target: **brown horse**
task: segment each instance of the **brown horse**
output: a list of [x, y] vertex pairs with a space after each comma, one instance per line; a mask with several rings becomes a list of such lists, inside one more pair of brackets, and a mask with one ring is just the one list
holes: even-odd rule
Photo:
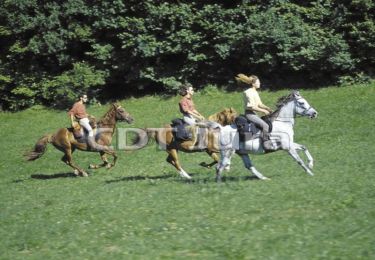
[[[76, 149], [83, 151], [90, 151], [90, 149], [86, 143], [87, 142], [81, 142], [76, 139], [73, 134], [72, 128], [61, 128], [53, 134], [48, 134], [39, 139], [35, 145], [34, 149], [24, 155], [29, 162], [37, 159], [43, 155], [46, 149], [48, 143], [52, 143], [56, 149], [61, 150], [64, 154], [61, 160], [68, 165], [73, 168], [75, 175], [88, 176], [87, 172], [86, 172], [73, 163], [72, 154]], [[114, 103], [102, 118], [98, 121], [97, 126], [98, 132], [101, 131], [97, 136], [97, 143], [103, 145], [109, 146], [111, 143], [113, 135], [114, 134], [117, 121], [125, 121], [130, 124], [133, 120], [130, 114], [118, 104]], [[100, 165], [90, 165], [90, 168], [94, 168], [107, 167], [108, 169], [116, 165], [117, 156], [113, 150], [108, 151], [99, 152], [103, 163]], [[110, 164], [106, 157], [106, 154], [113, 156], [113, 162]]]
[[[201, 143], [203, 139], [204, 146], [200, 148], [195, 141], [191, 140], [184, 141], [180, 140], [176, 140], [173, 134], [174, 130], [171, 125], [166, 125], [164, 128], [155, 130], [156, 129], [145, 129], [149, 136], [154, 138], [159, 145], [165, 148], [168, 154], [166, 161], [175, 167], [182, 177], [190, 179], [191, 177], [182, 168], [178, 158], [178, 151], [181, 151], [190, 153], [206, 151], [214, 161], [209, 164], [205, 164], [203, 165], [209, 168], [218, 163], [219, 159], [218, 135], [219, 131], [216, 129], [206, 128], [204, 129], [200, 128], [199, 138], [197, 141]], [[208, 121], [212, 121], [224, 126], [232, 124], [237, 116], [237, 112], [232, 108], [225, 108], [224, 110], [208, 117]], [[198, 126], [193, 126], [190, 131], [197, 131]]]

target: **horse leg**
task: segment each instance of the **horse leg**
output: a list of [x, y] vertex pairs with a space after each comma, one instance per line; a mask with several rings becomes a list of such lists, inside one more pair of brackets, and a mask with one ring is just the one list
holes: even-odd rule
[[103, 163], [99, 165], [94, 164], [90, 164], [89, 167], [91, 169], [98, 169], [104, 167], [106, 167], [109, 163], [108, 159], [107, 158], [105, 153], [104, 152], [100, 152], [100, 156], [102, 161], [103, 161]]
[[222, 178], [222, 173], [225, 168], [229, 165], [230, 165], [231, 156], [233, 155], [233, 151], [230, 149], [226, 150], [224, 150], [220, 151], [221, 159], [217, 167], [216, 172], [216, 182], [221, 182]]
[[173, 157], [169, 154], [166, 160], [166, 161], [175, 167], [176, 167], [175, 160], [174, 162]]
[[270, 178], [264, 176], [254, 167], [250, 158], [248, 154], [242, 154], [240, 155], [245, 167], [246, 168], [252, 172], [256, 177], [262, 180], [270, 180]]
[[169, 154], [167, 158], [167, 162], [168, 162], [174, 166], [178, 171], [181, 177], [189, 179], [191, 179], [191, 176], [183, 170], [179, 162], [178, 157], [177, 151], [176, 149], [172, 149], [168, 150], [167, 148], [168, 155]]
[[314, 161], [313, 158], [308, 150], [306, 146], [296, 143], [293, 144], [295, 148], [298, 152], [300, 150], [304, 151], [305, 154], [308, 160], [308, 165], [306, 165], [310, 168], [308, 169], [312, 169], [314, 165]]
[[304, 162], [300, 157], [298, 154], [296, 149], [293, 148], [295, 147], [290, 147], [292, 148], [288, 150], [288, 152], [292, 157], [308, 174], [312, 176], [314, 175], [312, 171], [306, 166]]
[[104, 156], [103, 154], [102, 158], [104, 157], [106, 160], [105, 154], [111, 155], [113, 157], [113, 161], [112, 163], [108, 163], [106, 166], [107, 169], [109, 169], [115, 166], [117, 161], [117, 157], [118, 158], [115, 152], [113, 151], [104, 151]]
[[72, 152], [73, 152], [71, 148], [67, 149], [66, 148], [64, 156], [62, 157], [62, 161], [68, 165], [72, 168], [74, 169], [74, 174], [78, 176], [79, 175], [84, 176], [82, 177], [86, 177], [88, 176], [87, 172], [86, 172], [82, 169], [81, 169], [73, 163], [72, 156]]
[[210, 168], [219, 162], [219, 158], [217, 154], [217, 153], [207, 150], [207, 154], [210, 155], [210, 156], [214, 161], [208, 164], [204, 162], [200, 163], [201, 166], [208, 168]]

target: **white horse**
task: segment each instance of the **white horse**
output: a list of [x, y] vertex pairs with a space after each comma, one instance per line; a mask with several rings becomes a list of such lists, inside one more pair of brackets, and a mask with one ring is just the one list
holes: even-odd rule
[[[299, 93], [298, 91], [295, 91], [285, 97], [280, 98], [276, 110], [268, 117], [272, 123], [272, 131], [270, 135], [275, 150], [284, 150], [288, 152], [298, 164], [300, 164], [307, 173], [312, 176], [313, 158], [307, 148], [303, 145], [294, 142], [294, 133], [293, 128], [296, 115], [307, 116], [311, 118], [316, 118], [318, 113]], [[254, 139], [246, 140], [244, 144], [239, 145], [239, 136], [236, 125], [233, 124], [220, 128], [220, 149], [221, 159], [216, 172], [216, 180], [221, 181], [222, 174], [223, 170], [229, 168], [232, 155], [237, 152], [241, 158], [246, 168], [250, 170], [254, 175], [260, 179], [265, 180], [269, 179], [261, 174], [253, 165], [249, 157], [248, 153], [257, 154], [263, 154], [268, 153], [263, 148], [259, 129]], [[307, 167], [298, 154], [299, 149], [303, 151], [308, 159], [308, 164]]]

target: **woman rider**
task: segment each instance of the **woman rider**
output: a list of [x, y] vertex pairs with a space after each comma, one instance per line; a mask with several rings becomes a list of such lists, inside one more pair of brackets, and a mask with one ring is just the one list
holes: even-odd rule
[[258, 113], [262, 113], [266, 115], [270, 114], [272, 111], [269, 107], [263, 104], [257, 91], [260, 87], [260, 81], [258, 77], [254, 75], [248, 76], [239, 73], [236, 77], [237, 82], [243, 83], [247, 86], [251, 86], [246, 90], [244, 91], [245, 117], [251, 122], [262, 128], [263, 132], [263, 146], [265, 150], [274, 150], [272, 143], [269, 137], [269, 125], [256, 114]]

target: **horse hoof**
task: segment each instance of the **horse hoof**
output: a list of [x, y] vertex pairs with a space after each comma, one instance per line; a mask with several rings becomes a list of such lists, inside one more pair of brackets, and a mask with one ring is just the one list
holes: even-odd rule
[[309, 163], [308, 166], [310, 169], [313, 169], [314, 164], [313, 163]]
[[79, 176], [79, 172], [76, 168], [73, 173], [75, 174], [73, 175]]
[[264, 177], [260, 179], [262, 180], [266, 180], [267, 181], [271, 180], [271, 179], [267, 177]]
[[230, 166], [226, 166], [225, 165], [224, 170], [229, 171], [230, 171]]
[[89, 176], [88, 173], [87, 173], [83, 171], [81, 174], [82, 177], [88, 177]]
[[89, 169], [96, 169], [99, 167], [97, 165], [91, 164], [89, 165]]
[[110, 169], [115, 165], [111, 164], [107, 164], [106, 167], [106, 169]]
[[179, 172], [181, 177], [188, 179], [191, 179], [191, 175], [190, 177], [186, 172], [181, 171]]

